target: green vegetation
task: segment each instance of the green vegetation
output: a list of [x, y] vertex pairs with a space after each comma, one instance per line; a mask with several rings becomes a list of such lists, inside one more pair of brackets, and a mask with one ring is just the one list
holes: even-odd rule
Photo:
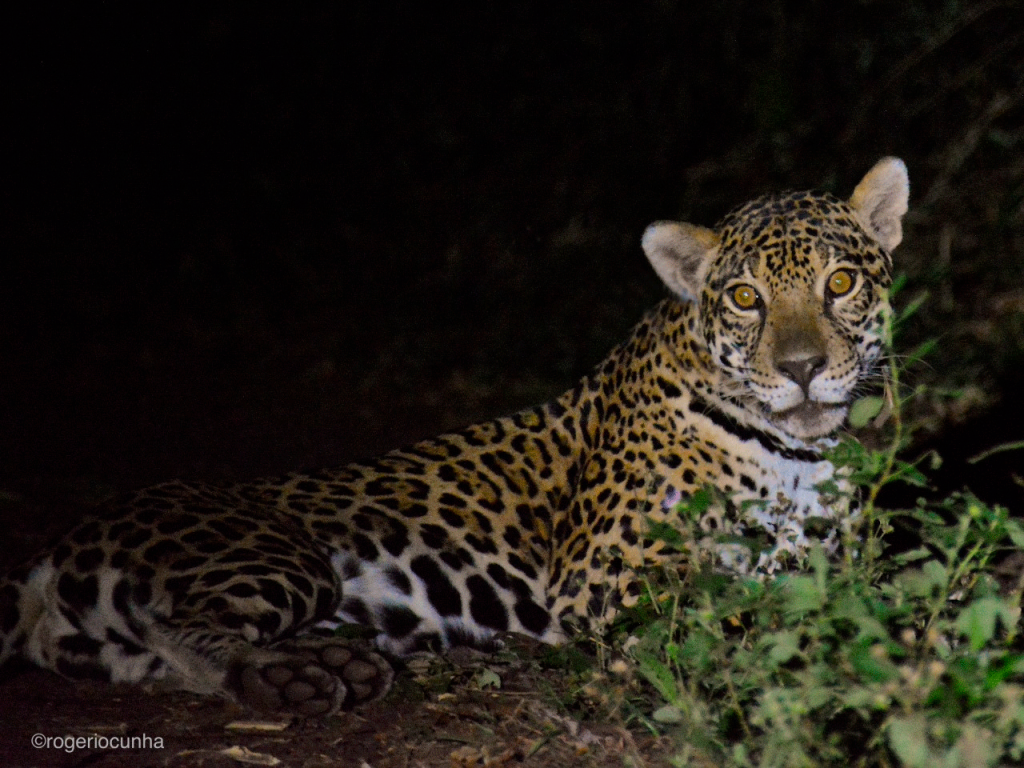
[[[657, 694], [654, 706], [631, 704], [650, 727], [678, 739], [677, 765], [756, 766], [835, 766], [972, 767], [1024, 763], [1024, 645], [1018, 632], [1024, 568], [1006, 553], [1024, 548], [1024, 527], [1003, 508], [987, 505], [969, 493], [904, 509], [884, 509], [881, 491], [894, 482], [926, 484], [920, 467], [899, 457], [912, 430], [901, 418], [908, 395], [891, 395], [887, 438], [881, 448], [867, 448], [852, 439], [842, 441], [832, 460], [847, 468], [858, 488], [862, 513], [838, 558], [827, 559], [820, 549], [812, 549], [800, 571], [764, 580], [730, 578], [706, 571], [649, 573], [648, 593], [620, 623], [616, 643], [635, 664], [616, 669], [621, 674], [633, 673]], [[698, 495], [678, 507], [683, 536], [707, 501]], [[901, 393], [900, 374], [928, 350], [921, 347], [894, 367], [887, 391]], [[863, 425], [881, 409], [884, 400], [874, 397], [856, 408], [853, 418]], [[898, 328], [919, 302], [890, 324]]]

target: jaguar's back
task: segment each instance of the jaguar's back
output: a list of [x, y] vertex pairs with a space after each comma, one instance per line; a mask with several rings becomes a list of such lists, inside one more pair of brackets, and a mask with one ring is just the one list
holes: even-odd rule
[[[551, 642], [562, 640], [568, 626], [607, 621], [638, 592], [634, 569], [648, 562], [705, 565], [730, 572], [767, 573], [797, 563], [810, 544], [802, 523], [809, 516], [825, 519], [825, 548], [833, 547], [848, 516], [844, 497], [824, 498], [816, 486], [829, 479], [844, 484], [824, 455], [861, 386], [878, 372], [893, 248], [899, 243], [908, 190], [905, 166], [891, 157], [874, 166], [847, 202], [822, 194], [794, 193], [760, 198], [732, 212], [714, 230], [667, 222], [649, 227], [643, 249], [674, 296], [658, 305], [608, 358], [569, 392], [541, 406], [336, 470], [227, 487], [172, 482], [132, 494], [11, 574], [0, 587], [0, 660], [18, 654], [69, 676], [91, 674], [127, 683], [162, 678], [195, 691], [230, 695], [254, 707], [320, 715], [380, 695], [391, 681], [390, 667], [371, 647], [318, 634], [350, 621], [376, 629], [378, 648], [392, 653], [464, 643], [487, 645], [498, 631], [519, 631]], [[670, 522], [673, 501], [707, 485], [729, 500], [710, 509], [698, 523], [704, 535], [673, 552], [645, 535], [650, 521]], [[761, 549], [719, 544], [720, 534], [759, 533]]]

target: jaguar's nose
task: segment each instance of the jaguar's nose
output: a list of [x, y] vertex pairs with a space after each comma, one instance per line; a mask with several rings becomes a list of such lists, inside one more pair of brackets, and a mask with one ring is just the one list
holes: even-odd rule
[[799, 385], [806, 396], [811, 382], [825, 367], [828, 361], [824, 355], [813, 355], [794, 359], [784, 359], [776, 361], [776, 367], [784, 375]]

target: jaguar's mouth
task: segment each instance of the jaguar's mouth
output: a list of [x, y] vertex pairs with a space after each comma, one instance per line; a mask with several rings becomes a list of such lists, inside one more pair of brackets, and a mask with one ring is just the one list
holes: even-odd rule
[[827, 403], [809, 400], [805, 400], [796, 406], [772, 414], [771, 418], [782, 430], [802, 440], [811, 440], [826, 436], [838, 429], [844, 422], [848, 409], [848, 403]]

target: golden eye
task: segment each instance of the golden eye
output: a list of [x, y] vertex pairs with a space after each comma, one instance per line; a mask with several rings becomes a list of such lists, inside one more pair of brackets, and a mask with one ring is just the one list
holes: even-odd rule
[[828, 284], [828, 290], [831, 295], [836, 296], [841, 296], [847, 294], [853, 288], [854, 282], [854, 277], [848, 270], [842, 269], [838, 269], [829, 277]]
[[741, 309], [748, 310], [757, 306], [761, 300], [759, 295], [754, 287], [748, 284], [742, 284], [733, 288], [731, 295], [733, 302]]

